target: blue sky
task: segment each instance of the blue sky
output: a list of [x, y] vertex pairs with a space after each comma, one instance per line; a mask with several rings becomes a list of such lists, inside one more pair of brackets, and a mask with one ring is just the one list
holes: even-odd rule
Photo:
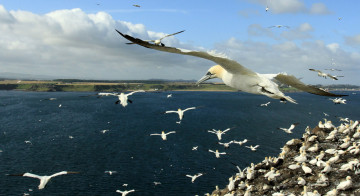
[[[302, 78], [304, 82], [312, 84], [360, 84], [359, 74], [360, 50], [360, 25], [357, 25], [360, 15], [357, 9], [360, 5], [360, 1], [354, 0], [343, 1], [329, 0], [251, 0], [206, 1], [204, 0], [188, 1], [173, 0], [169, 1], [159, 0], [99, 0], [95, 1], [83, 0], [64, 0], [54, 1], [36, 0], [28, 1], [12, 0], [0, 1], [0, 46], [3, 52], [0, 56], [0, 73], [5, 72], [47, 75], [55, 77], [97, 79], [149, 79], [153, 78], [170, 79], [199, 79], [215, 63], [196, 58], [164, 53], [143, 48], [124, 44], [126, 40], [116, 34], [115, 28], [125, 33], [144, 39], [155, 38], [185, 29], [183, 33], [164, 39], [165, 45], [198, 50], [214, 50], [223, 53], [247, 67], [259, 73], [271, 73], [286, 72]], [[317, 77], [316, 73], [308, 70], [309, 68], [320, 69], [332, 68], [343, 69], [341, 72], [329, 72], [334, 75], [342, 75], [346, 76], [336, 81]], [[267, 28], [273, 25], [286, 25], [291, 28]], [[264, 11], [267, 5], [270, 11]], [[141, 8], [134, 7], [137, 3]]]

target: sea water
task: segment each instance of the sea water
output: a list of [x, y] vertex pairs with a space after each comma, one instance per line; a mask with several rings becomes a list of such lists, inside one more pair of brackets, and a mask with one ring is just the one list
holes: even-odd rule
[[[0, 195], [22, 195], [26, 193], [34, 195], [119, 195], [116, 190], [136, 190], [131, 195], [201, 195], [214, 190], [216, 185], [223, 189], [227, 185], [229, 176], [236, 174], [236, 164], [242, 169], [252, 164], [262, 161], [265, 156], [278, 156], [280, 149], [289, 139], [301, 137], [306, 126], [315, 127], [319, 121], [325, 118], [332, 121], [336, 126], [340, 125], [339, 117], [347, 117], [354, 120], [360, 119], [360, 95], [356, 92], [336, 92], [348, 94], [347, 104], [335, 105], [329, 98], [305, 93], [286, 93], [296, 100], [298, 104], [284, 103], [262, 96], [238, 92], [155, 92], [136, 93], [128, 97], [134, 102], [125, 107], [115, 104], [117, 97], [112, 96], [99, 98], [92, 92], [40, 92], [0, 91]], [[29, 172], [40, 175], [49, 175], [62, 171], [75, 171], [80, 173], [59, 176], [52, 179], [43, 190], [38, 190], [39, 180], [33, 178], [7, 175]], [[218, 144], [218, 138], [207, 130], [222, 130], [232, 128], [222, 136], [221, 142], [249, 139], [244, 145], [233, 144], [227, 149]], [[164, 114], [168, 110], [183, 109], [196, 106], [195, 110], [186, 111], [180, 125], [176, 123], [179, 119], [176, 113]], [[288, 134], [278, 129], [278, 127], [287, 127], [296, 122], [301, 123], [293, 130], [294, 134]], [[154, 133], [163, 132], [176, 131], [176, 133], [168, 135], [166, 140], [162, 140], [160, 136], [149, 136]], [[228, 153], [218, 158], [207, 150], [210, 149]], [[192, 183], [187, 174], [192, 175], [198, 173], [205, 173]], [[255, 153], [244, 146], [260, 145]], [[258, 105], [271, 101], [266, 108]], [[112, 176], [104, 171], [116, 171]], [[167, 94], [172, 94], [172, 98], [167, 98]], [[197, 151], [191, 149], [198, 145]], [[154, 182], [162, 183], [156, 186]], [[101, 132], [108, 129], [106, 133]]]

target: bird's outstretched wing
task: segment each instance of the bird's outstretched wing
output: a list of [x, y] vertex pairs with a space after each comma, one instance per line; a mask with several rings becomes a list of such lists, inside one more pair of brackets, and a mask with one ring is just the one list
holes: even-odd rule
[[135, 93], [140, 92], [146, 92], [143, 90], [137, 90], [139, 91], [134, 91], [127, 94], [127, 96], [129, 96]]
[[169, 34], [165, 36], [160, 39], [161, 40], [167, 37], [172, 36], [183, 32], [186, 30], [184, 30], [171, 34]]
[[312, 71], [317, 72], [319, 73], [323, 73], [319, 70], [311, 69], [308, 70]]
[[54, 177], [67, 174], [71, 173], [75, 173], [77, 172], [72, 172], [62, 171], [51, 175], [51, 177]]
[[164, 113], [177, 113], [177, 111], [167, 111]]
[[35, 174], [29, 173], [25, 173], [21, 176], [34, 178], [41, 179], [42, 176], [37, 175]]
[[123, 34], [117, 30], [116, 30], [118, 33], [126, 39], [134, 43], [142, 46], [146, 48], [149, 48], [165, 52], [174, 53], [185, 55], [194, 56], [206, 59], [214, 62], [220, 65], [229, 72], [234, 73], [239, 73], [243, 75], [248, 75], [257, 76], [257, 74], [251, 70], [246, 68], [239, 63], [226, 57], [223, 56], [225, 55], [216, 54], [212, 52], [206, 52], [183, 49], [171, 47], [163, 46], [156, 45], [128, 35], [124, 34]]
[[346, 96], [348, 95], [343, 95], [335, 94], [325, 91], [313, 86], [309, 85], [307, 85], [303, 83], [295, 77], [291, 75], [279, 74], [273, 79], [275, 79], [282, 83], [286, 84], [303, 91], [313, 94], [324, 96], [339, 97]]
[[187, 108], [184, 110], [182, 111], [184, 112], [188, 110], [196, 109], [196, 107], [189, 107], [191, 108]]

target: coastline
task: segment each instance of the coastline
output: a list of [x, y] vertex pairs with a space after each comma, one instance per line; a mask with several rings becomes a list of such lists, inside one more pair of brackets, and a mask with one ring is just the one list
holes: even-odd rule
[[[238, 90], [232, 88], [222, 83], [204, 83], [200, 85], [196, 85], [195, 83], [187, 82], [163, 82], [153, 83], [149, 81], [145, 83], [136, 82], [136, 83], [96, 82], [70, 82], [48, 81], [30, 81], [7, 80], [3, 81], [0, 81], [0, 90], [18, 90], [27, 91], [50, 92], [119, 92], [128, 91], [143, 90], [152, 92], [173, 91], [197, 91], [220, 92], [238, 92]], [[334, 88], [328, 90], [332, 91], [359, 91], [360, 87], [356, 88], [355, 89], [352, 85], [351, 88], [344, 88], [338, 89]], [[292, 87], [283, 87], [280, 89], [284, 92], [302, 92]]]

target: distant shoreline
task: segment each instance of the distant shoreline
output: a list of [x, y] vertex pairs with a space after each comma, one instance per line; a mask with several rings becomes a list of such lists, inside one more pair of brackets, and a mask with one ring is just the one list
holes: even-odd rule
[[[119, 92], [126, 91], [143, 90], [152, 92], [173, 91], [192, 91], [225, 92], [238, 92], [238, 90], [232, 88], [222, 83], [205, 83], [198, 85], [192, 82], [177, 82], [155, 81], [146, 81], [142, 83], [138, 81], [130, 83], [122, 82], [106, 82], [102, 81], [98, 82], [87, 82], [89, 81], [82, 82], [75, 79], [75, 82], [67, 81], [31, 81], [9, 80], [0, 81], [0, 90], [18, 90], [25, 91], [48, 92]], [[334, 88], [325, 86], [320, 88], [325, 88], [331, 91], [359, 91], [360, 87], [352, 85], [341, 85], [341, 87]], [[301, 92], [294, 88], [290, 87], [283, 87], [280, 89], [284, 92]]]

